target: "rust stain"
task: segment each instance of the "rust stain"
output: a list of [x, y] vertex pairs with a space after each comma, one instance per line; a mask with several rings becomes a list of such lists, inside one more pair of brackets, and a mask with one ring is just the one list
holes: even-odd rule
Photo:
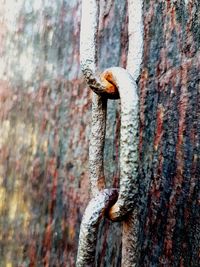
[[[149, 197], [149, 203], [148, 220], [146, 221], [145, 230], [146, 232], [150, 230], [150, 226], [151, 227], [156, 224], [159, 220], [158, 214], [159, 204], [161, 196], [161, 181], [162, 183], [161, 177], [163, 162], [163, 158], [162, 151], [160, 151], [158, 159], [158, 167], [154, 169], [156, 169], [157, 170], [154, 175], [153, 179], [150, 186]], [[156, 237], [157, 236], [153, 237], [156, 238]]]
[[165, 239], [164, 246], [166, 253], [167, 256], [170, 256], [172, 253], [172, 240], [170, 239]]
[[50, 263], [50, 252], [52, 241], [52, 225], [53, 224], [49, 223], [46, 228], [45, 233], [45, 235], [43, 245], [44, 254], [43, 261], [45, 267], [48, 267]]
[[[183, 58], [181, 63], [179, 66], [167, 68], [169, 69], [162, 74], [158, 75], [159, 84], [161, 87], [165, 87], [165, 85], [169, 84], [170, 80], [174, 77], [181, 75], [181, 77], [180, 77], [181, 79], [184, 72], [184, 69], [188, 69], [192, 66], [196, 66], [198, 69], [200, 65], [200, 52], [197, 52], [194, 57], [190, 58], [186, 58], [186, 57]], [[179, 82], [179, 79], [178, 80]]]
[[178, 138], [176, 147], [177, 155], [177, 161], [179, 162], [178, 167], [180, 173], [183, 167], [183, 161], [180, 160], [183, 158], [182, 152], [182, 148], [184, 132], [186, 127], [185, 123], [185, 119], [188, 105], [188, 92], [187, 88], [188, 74], [188, 66], [185, 64], [183, 64], [181, 72], [181, 81], [182, 85], [181, 88], [181, 92], [179, 102], [179, 108], [178, 106], [179, 114], [179, 119]]
[[[104, 8], [101, 8], [100, 12], [99, 21], [100, 21], [99, 25], [99, 29], [100, 31], [104, 29], [104, 28], [108, 28], [111, 20], [114, 20], [115, 11], [113, 3], [111, 0], [107, 0], [106, 3], [105, 5], [104, 3]], [[100, 7], [102, 6], [101, 4]]]
[[108, 71], [106, 71], [100, 75], [100, 78], [102, 83], [105, 87], [106, 88], [106, 92], [110, 94], [117, 94], [118, 96], [119, 92], [118, 94], [118, 90], [114, 83], [112, 73]]
[[[157, 108], [156, 119], [156, 128], [154, 134], [154, 151], [158, 151], [158, 160], [159, 164], [157, 164], [157, 153], [156, 160], [150, 183], [146, 222], [144, 227], [145, 229], [146, 240], [154, 240], [156, 245], [158, 235], [153, 231], [154, 227], [160, 227], [163, 219], [157, 212], [161, 206], [161, 200], [166, 201], [165, 206], [167, 210], [166, 215], [166, 228], [163, 234], [165, 237], [162, 244], [163, 248], [160, 259], [162, 263], [171, 266], [174, 262], [173, 250], [177, 247], [174, 243], [175, 228], [178, 228], [177, 223], [177, 218], [179, 210], [178, 205], [179, 201], [186, 196], [187, 192], [184, 192], [183, 185], [183, 180], [187, 182], [187, 178], [183, 177], [186, 157], [185, 152], [185, 139], [187, 128], [187, 123], [189, 111], [189, 99], [191, 92], [188, 92], [189, 77], [191, 74], [192, 67], [199, 68], [200, 64], [200, 60], [199, 51], [194, 49], [195, 45], [191, 31], [194, 18], [194, 10], [189, 12], [190, 19], [187, 23], [187, 36], [183, 43], [183, 27], [177, 20], [176, 5], [169, 0], [167, 1], [158, 1], [163, 3], [162, 7], [166, 6], [163, 15], [164, 22], [163, 31], [164, 41], [161, 42], [163, 46], [160, 51], [158, 62], [155, 67], [156, 77], [152, 77], [150, 81], [155, 82], [157, 86], [156, 90], [158, 101], [162, 101], [164, 97], [168, 98], [168, 94], [170, 94], [168, 101], [172, 100], [178, 104], [176, 108], [168, 114], [179, 115], [177, 124], [178, 130], [175, 147], [176, 151], [174, 151], [175, 159], [174, 173], [172, 178], [162, 181], [163, 165], [162, 146], [164, 117], [169, 112], [163, 108], [166, 107], [159, 104]], [[145, 91], [143, 87], [141, 74], [140, 87], [140, 107], [141, 111], [140, 120], [140, 156], [142, 152], [143, 133], [145, 122], [145, 104], [146, 98]], [[153, 15], [148, 14], [149, 10], [145, 14], [145, 42], [146, 46], [144, 52], [144, 66], [148, 67], [150, 40], [150, 27], [147, 21], [152, 21]], [[192, 170], [192, 174], [190, 186], [190, 194], [189, 199], [194, 192], [196, 183], [195, 171], [197, 171], [196, 156], [194, 155]], [[167, 182], [171, 188], [169, 191], [171, 195], [168, 200], [163, 198], [161, 186], [161, 182]], [[148, 253], [147, 262], [152, 256], [154, 247], [144, 244], [145, 257]], [[190, 220], [191, 212], [188, 208], [184, 208], [184, 225]], [[196, 129], [191, 129], [190, 134], [191, 140], [195, 147], [197, 135]], [[174, 64], [174, 58], [169, 54], [174, 46], [174, 42], [176, 42], [177, 48], [177, 57]], [[179, 261], [181, 267], [185, 265], [184, 259]], [[187, 49], [184, 50], [185, 42]], [[183, 246], [183, 250], [187, 249]]]
[[176, 155], [177, 167], [176, 174], [173, 180], [173, 191], [172, 191], [169, 203], [169, 207], [167, 223], [166, 235], [164, 243], [165, 243], [165, 252], [167, 256], [171, 258], [171, 262], [173, 260], [172, 249], [172, 241], [170, 242], [172, 239], [174, 231], [176, 211], [177, 207], [176, 206], [178, 198], [179, 198], [184, 177], [183, 176], [184, 159], [183, 142], [183, 138], [186, 125], [185, 124], [185, 120], [188, 103], [187, 79], [188, 75], [188, 69], [187, 64], [183, 64], [181, 70], [181, 84], [182, 82], [179, 104], [178, 108], [179, 112], [179, 120], [178, 137], [176, 147]]
[[34, 267], [38, 266], [36, 264], [37, 257], [35, 241], [32, 240], [31, 243], [29, 250], [29, 261], [30, 259], [29, 267]]
[[128, 43], [129, 43], [128, 40], [129, 36], [128, 35], [128, 3], [126, 0], [126, 10], [125, 8], [126, 16], [122, 26], [121, 33], [121, 39], [120, 37], [121, 43], [121, 55], [120, 62], [119, 66], [123, 66], [121, 67], [126, 68], [127, 63], [127, 59]]
[[163, 124], [164, 110], [163, 106], [160, 104], [159, 106], [158, 104], [157, 117], [156, 115], [157, 120], [156, 127], [156, 132], [154, 142], [154, 148], [157, 152], [158, 148], [158, 147], [162, 138], [163, 132]]

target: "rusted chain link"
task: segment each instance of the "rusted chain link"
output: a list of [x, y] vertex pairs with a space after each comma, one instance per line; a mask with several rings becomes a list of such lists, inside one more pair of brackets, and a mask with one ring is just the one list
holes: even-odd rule
[[135, 82], [127, 70], [119, 67], [113, 67], [106, 70], [103, 74], [104, 78], [105, 77], [109, 76], [113, 83], [118, 89], [120, 97], [121, 103], [121, 117], [120, 140], [120, 181], [119, 194], [118, 199], [114, 206], [110, 208], [109, 215], [109, 219], [116, 221], [122, 220], [124, 215], [126, 215], [129, 211], [133, 209], [134, 199], [136, 195], [137, 189], [136, 182], [137, 184], [138, 166], [138, 102], [137, 87]]
[[81, 228], [79, 238], [79, 252], [78, 254], [76, 266], [80, 267], [81, 266], [85, 266], [83, 267], [90, 266], [95, 266], [94, 261], [95, 263], [95, 256], [98, 228], [99, 224], [108, 209], [116, 200], [118, 195], [117, 190], [113, 189], [106, 189], [98, 193], [95, 197], [91, 199], [86, 209], [82, 219]]
[[[80, 51], [81, 67], [86, 81], [89, 87], [94, 91], [92, 103], [92, 119], [91, 134], [89, 150], [90, 178], [92, 198], [86, 209], [82, 220], [80, 232], [76, 267], [87, 266], [94, 266], [96, 243], [98, 228], [100, 222], [105, 213], [109, 213], [108, 217], [112, 220], [117, 221], [122, 220], [127, 213], [133, 209], [134, 199], [137, 193], [138, 163], [138, 102], [137, 87], [136, 83], [128, 71], [119, 67], [110, 68], [104, 71], [101, 76], [96, 75], [96, 41], [98, 25], [99, 1], [95, 0], [82, 0], [82, 7], [81, 31], [80, 42]], [[120, 158], [120, 185], [118, 198], [116, 189], [105, 189], [106, 187], [103, 164], [103, 154], [106, 125], [106, 119], [107, 99], [117, 99], [120, 97], [121, 103]]]

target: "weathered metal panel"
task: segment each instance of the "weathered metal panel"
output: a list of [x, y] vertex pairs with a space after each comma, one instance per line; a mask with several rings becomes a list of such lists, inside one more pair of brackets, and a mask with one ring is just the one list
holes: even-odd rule
[[200, 133], [199, 117], [200, 113], [200, 85], [199, 81], [200, 61], [199, 47], [200, 49], [199, 34], [199, 17], [200, 8], [199, 1], [160, 1], [146, 0], [144, 8], [144, 56], [143, 69], [140, 81], [140, 118], [141, 122], [140, 133], [140, 157], [141, 161], [140, 176], [140, 202], [141, 254], [139, 266], [189, 266], [196, 267], [200, 265], [200, 256], [199, 252], [200, 244], [200, 208], [199, 203], [200, 151], [199, 147]]

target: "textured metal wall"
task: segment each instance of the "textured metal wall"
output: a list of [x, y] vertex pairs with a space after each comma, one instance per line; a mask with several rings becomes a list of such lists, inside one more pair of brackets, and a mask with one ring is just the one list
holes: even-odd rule
[[141, 251], [139, 266], [188, 266], [195, 267], [200, 266], [200, 208], [199, 204], [200, 180], [200, 151], [199, 147], [200, 135], [200, 85], [199, 81], [200, 65], [200, 55], [199, 51], [200, 45], [199, 33], [200, 33], [199, 23], [200, 5], [199, 1], [160, 1], [146, 0], [144, 7], [144, 55], [143, 69], [140, 81], [140, 106], [141, 112], [140, 119], [141, 123], [140, 130], [140, 162], [141, 166], [140, 173], [140, 194], [139, 198], [141, 211], [140, 215]]

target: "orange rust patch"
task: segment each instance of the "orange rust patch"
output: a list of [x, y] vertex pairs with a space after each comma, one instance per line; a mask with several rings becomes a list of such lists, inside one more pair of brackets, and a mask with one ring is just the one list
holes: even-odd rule
[[162, 137], [163, 133], [163, 121], [164, 113], [164, 109], [162, 105], [161, 104], [158, 108], [157, 113], [157, 124], [156, 133], [154, 141], [154, 147], [157, 152], [158, 147]]
[[103, 73], [100, 76], [101, 81], [105, 87], [106, 88], [106, 92], [109, 94], [118, 94], [118, 90], [114, 83], [112, 73], [108, 71]]
[[110, 208], [109, 213], [109, 219], [114, 221], [116, 217], [118, 212], [119, 212], [119, 206], [116, 204], [115, 204]]

